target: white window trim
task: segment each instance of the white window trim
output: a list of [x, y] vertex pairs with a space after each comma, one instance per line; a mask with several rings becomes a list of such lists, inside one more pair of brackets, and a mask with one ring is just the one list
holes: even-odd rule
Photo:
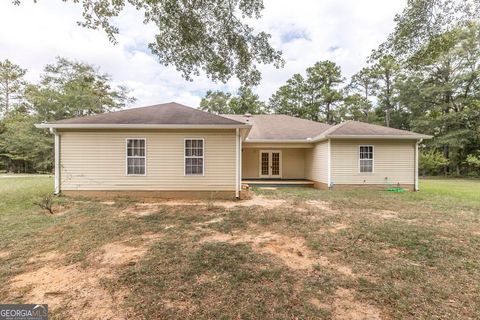
[[[183, 170], [184, 176], [197, 176], [202, 177], [200, 176], [205, 176], [205, 142], [204, 138], [184, 138], [183, 148], [184, 154], [184, 162], [183, 160], [184, 167], [183, 165], [184, 169]], [[190, 156], [187, 158], [201, 158], [203, 159], [202, 164], [202, 174], [187, 174], [186, 171], [186, 158], [187, 160], [186, 151], [186, 141], [188, 140], [202, 140], [202, 141], [203, 148], [202, 157], [196, 156]]]
[[[128, 176], [146, 176], [147, 174], [147, 139], [145, 138], [129, 137], [125, 139], [125, 175]], [[145, 155], [144, 157], [132, 156], [128, 157], [128, 140], [144, 140], [145, 144]], [[145, 160], [145, 173], [143, 174], [129, 174], [128, 171], [128, 158], [144, 158]]]
[[[374, 145], [359, 145], [358, 148], [358, 173], [363, 174], [373, 174], [375, 171], [375, 149]], [[360, 161], [361, 161], [360, 155], [360, 151], [361, 147], [372, 147], [372, 172], [362, 172], [361, 169]]]

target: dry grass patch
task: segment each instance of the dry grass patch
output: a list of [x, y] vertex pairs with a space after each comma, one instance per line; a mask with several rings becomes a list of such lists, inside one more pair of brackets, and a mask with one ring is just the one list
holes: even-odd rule
[[27, 204], [43, 189], [35, 185], [13, 190], [9, 186], [1, 188], [4, 203], [0, 204], [1, 253], [0, 280], [8, 285], [0, 287], [0, 300], [7, 302], [31, 302], [34, 298], [52, 303], [52, 319], [76, 318], [70, 310], [86, 310], [79, 318], [97, 318], [101, 312], [106, 318], [153, 319], [386, 319], [459, 319], [476, 318], [480, 312], [480, 202], [471, 197], [467, 200], [454, 198], [448, 192], [439, 196], [428, 192], [395, 194], [379, 191], [322, 191], [305, 188], [295, 188], [258, 190], [256, 196], [246, 201], [162, 202], [144, 205], [121, 199], [109, 203], [87, 200], [60, 199], [59, 203], [71, 204], [70, 210], [61, 216], [40, 214], [39, 209]]
[[335, 291], [335, 298], [333, 306], [333, 315], [334, 319], [343, 320], [379, 320], [383, 317], [380, 317], [380, 311], [375, 307], [371, 305], [360, 302], [355, 299], [354, 294], [352, 290], [343, 288], [340, 288]]
[[243, 243], [249, 244], [253, 250], [260, 253], [272, 255], [280, 259], [285, 266], [295, 270], [313, 270], [316, 265], [324, 267], [330, 268], [346, 276], [353, 277], [355, 276], [350, 267], [344, 265], [340, 265], [332, 262], [325, 256], [319, 256], [312, 252], [305, 244], [305, 239], [297, 237], [295, 238], [270, 232], [266, 232], [259, 234], [247, 234], [243, 233], [229, 234], [225, 234], [216, 232], [202, 239], [203, 242], [226, 242], [234, 244]]

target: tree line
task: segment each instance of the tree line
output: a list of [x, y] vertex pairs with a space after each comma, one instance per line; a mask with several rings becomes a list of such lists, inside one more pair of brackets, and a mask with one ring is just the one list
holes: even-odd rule
[[[227, 5], [218, 6], [218, 2], [191, 3], [186, 11], [181, 2], [166, 6], [161, 2], [142, 1], [136, 1], [145, 10], [146, 17], [157, 25], [159, 33], [150, 47], [162, 64], [172, 64], [188, 79], [204, 70], [212, 80], [224, 82], [235, 74], [243, 84], [235, 94], [208, 90], [200, 105], [200, 109], [216, 113], [282, 113], [302, 118], [334, 124], [347, 120], [356, 120], [434, 135], [434, 139], [424, 142], [421, 160], [422, 173], [428, 174], [479, 175], [480, 167], [480, 25], [480, 0], [409, 0], [405, 9], [395, 18], [396, 26], [384, 43], [374, 50], [361, 69], [348, 80], [343, 76], [340, 67], [333, 61], [319, 61], [301, 73], [295, 74], [266, 101], [262, 101], [250, 87], [261, 81], [255, 62], [282, 66], [281, 52], [274, 50], [268, 42], [269, 35], [264, 33], [254, 34], [252, 29], [234, 14], [241, 12], [247, 17], [258, 18], [263, 7], [262, 0], [233, 1], [233, 6]], [[0, 170], [19, 172], [51, 171], [52, 166], [52, 140], [49, 134], [34, 127], [36, 123], [121, 109], [134, 100], [129, 94], [127, 88], [114, 86], [111, 77], [100, 72], [98, 68], [87, 63], [57, 57], [56, 62], [45, 67], [38, 83], [29, 83], [25, 80], [26, 70], [8, 60], [0, 61]], [[104, 30], [114, 43], [118, 31], [109, 23], [130, 0], [122, 0], [112, 4], [106, 2], [92, 8], [91, 1], [79, 1], [85, 6], [81, 26]], [[153, 12], [163, 12], [161, 20], [149, 14]]]
[[424, 141], [422, 145], [421, 170], [423, 174], [471, 175], [480, 176], [480, 32], [479, 15], [480, 1], [428, 0], [411, 0], [403, 12], [395, 18], [397, 24], [395, 29], [385, 42], [368, 57], [366, 65], [348, 80], [342, 75], [341, 68], [333, 61], [320, 61], [305, 70], [304, 74], [296, 73], [271, 96], [267, 102], [263, 102], [251, 89], [241, 87], [237, 95], [216, 91], [208, 91], [201, 103], [201, 109], [217, 113], [280, 113], [311, 120], [334, 124], [349, 120], [361, 121], [399, 129], [410, 130], [434, 136], [432, 140]]
[[38, 83], [30, 83], [25, 80], [27, 70], [9, 60], [0, 61], [0, 170], [10, 172], [51, 172], [53, 165], [53, 144], [52, 135], [46, 131], [35, 128], [33, 124], [81, 116], [90, 115], [124, 108], [127, 104], [132, 103], [135, 99], [129, 95], [128, 89], [122, 86], [114, 87], [110, 76], [99, 71], [97, 67], [86, 63], [74, 61], [60, 57], [52, 64], [46, 65]]

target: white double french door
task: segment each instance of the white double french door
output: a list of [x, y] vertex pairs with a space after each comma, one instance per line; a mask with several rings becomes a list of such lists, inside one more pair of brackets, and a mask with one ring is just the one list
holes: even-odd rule
[[273, 150], [261, 150], [260, 153], [259, 166], [260, 170], [259, 174], [260, 178], [281, 178], [281, 151]]

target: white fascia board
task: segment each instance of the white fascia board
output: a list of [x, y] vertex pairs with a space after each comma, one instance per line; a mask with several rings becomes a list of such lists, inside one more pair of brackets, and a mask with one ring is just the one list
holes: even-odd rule
[[431, 137], [432, 136], [422, 135], [409, 136], [389, 135], [331, 135], [327, 136], [319, 136], [311, 141], [316, 142], [329, 139], [367, 139], [390, 140], [417, 140], [422, 138], [425, 139], [430, 139]]
[[38, 128], [43, 128], [66, 129], [230, 129], [243, 128], [250, 129], [252, 125], [246, 125], [242, 124], [236, 125], [201, 125], [179, 124], [50, 124], [46, 123], [44, 124], [34, 124]]
[[246, 144], [251, 143], [311, 143], [312, 141], [313, 140], [305, 139], [290, 139], [286, 140], [274, 139], [249, 139], [247, 138], [244, 143]]

